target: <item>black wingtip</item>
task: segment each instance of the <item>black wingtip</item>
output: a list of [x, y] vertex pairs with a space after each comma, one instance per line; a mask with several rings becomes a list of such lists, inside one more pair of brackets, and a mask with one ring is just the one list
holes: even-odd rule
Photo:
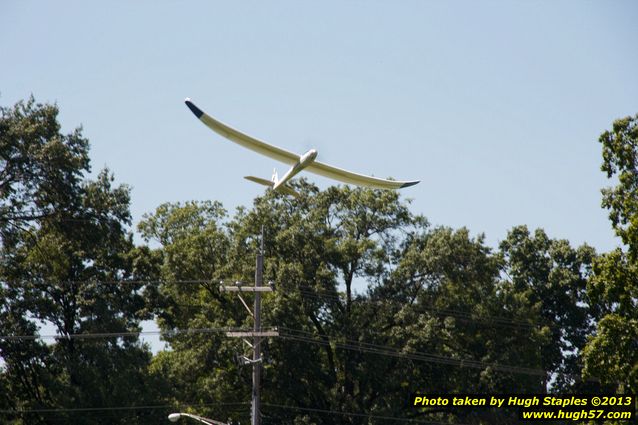
[[191, 98], [186, 98], [185, 101], [185, 103], [188, 107], [194, 114], [198, 119], [203, 115], [203, 111], [199, 109], [196, 105], [194, 105], [190, 99]]
[[407, 182], [402, 185], [401, 188], [409, 187], [415, 185], [419, 183], [421, 181], [409, 181], [411, 182]]

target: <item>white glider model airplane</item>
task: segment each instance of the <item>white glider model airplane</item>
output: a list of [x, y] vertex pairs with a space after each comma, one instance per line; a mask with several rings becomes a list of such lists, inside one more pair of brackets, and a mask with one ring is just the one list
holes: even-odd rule
[[298, 155], [254, 138], [245, 134], [226, 125], [210, 116], [197, 107], [188, 97], [184, 102], [198, 119], [215, 132], [224, 137], [242, 146], [279, 161], [292, 166], [282, 178], [278, 178], [276, 170], [273, 174], [271, 181], [253, 176], [245, 176], [246, 179], [294, 196], [299, 196], [293, 189], [285, 185], [290, 179], [304, 169], [313, 173], [337, 180], [346, 183], [380, 189], [397, 189], [414, 185], [420, 181], [398, 181], [373, 177], [352, 172], [328, 165], [315, 160], [317, 156], [317, 151], [312, 149], [302, 155]]

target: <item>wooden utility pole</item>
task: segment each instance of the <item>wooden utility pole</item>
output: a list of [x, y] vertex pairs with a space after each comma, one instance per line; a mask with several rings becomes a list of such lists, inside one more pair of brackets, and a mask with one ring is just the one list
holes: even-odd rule
[[[253, 349], [252, 398], [252, 425], [261, 425], [260, 408], [260, 393], [261, 363], [261, 340], [257, 333], [261, 331], [261, 293], [256, 290], [254, 302], [254, 329], [255, 334], [253, 338]], [[261, 287], [263, 283], [263, 226], [262, 231], [259, 252], [256, 259], [255, 284], [255, 288]]]
[[[279, 335], [276, 330], [270, 331], [262, 331], [261, 324], [261, 292], [272, 292], [272, 283], [268, 286], [263, 286], [263, 265], [264, 243], [263, 227], [262, 225], [260, 245], [256, 260], [255, 281], [254, 287], [243, 287], [240, 282], [236, 282], [234, 286], [220, 286], [220, 291], [228, 291], [237, 292], [240, 299], [250, 314], [254, 319], [254, 324], [252, 332], [227, 332], [227, 336], [231, 337], [252, 338], [252, 344], [247, 342], [253, 349], [253, 353], [252, 360], [242, 356], [242, 364], [252, 363], [252, 388], [251, 425], [261, 425], [260, 404], [261, 368], [263, 361], [261, 354], [261, 344], [262, 338], [277, 336]], [[241, 292], [253, 292], [255, 297], [253, 311], [250, 311], [246, 302], [241, 296]]]

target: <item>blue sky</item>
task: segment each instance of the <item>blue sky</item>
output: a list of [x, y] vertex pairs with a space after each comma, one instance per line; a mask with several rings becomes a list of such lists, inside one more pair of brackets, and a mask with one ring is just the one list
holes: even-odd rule
[[[81, 124], [92, 145], [91, 156], [95, 172], [106, 165], [115, 173], [117, 181], [132, 185], [132, 211], [136, 220], [165, 201], [217, 199], [230, 209], [251, 203], [263, 188], [242, 179], [245, 174], [269, 178], [275, 165], [281, 175], [286, 167], [222, 139], [200, 124], [182, 103], [189, 96], [206, 112], [249, 134], [298, 153], [315, 147], [322, 161], [358, 172], [423, 181], [402, 193], [413, 200], [413, 210], [428, 217], [433, 224], [469, 228], [473, 234], [484, 232], [493, 247], [514, 224], [545, 228], [551, 237], [568, 239], [574, 244], [587, 242], [603, 252], [617, 245], [600, 202], [600, 188], [608, 184], [602, 172], [598, 136], [616, 118], [638, 112], [638, 3], [631, 1], [367, 1], [328, 1], [210, 2], [146, 1], [72, 2], [2, 1], [0, 7], [0, 104], [7, 106], [33, 94], [38, 101], [58, 102], [65, 131]], [[333, 182], [308, 173], [307, 177], [324, 189]]]

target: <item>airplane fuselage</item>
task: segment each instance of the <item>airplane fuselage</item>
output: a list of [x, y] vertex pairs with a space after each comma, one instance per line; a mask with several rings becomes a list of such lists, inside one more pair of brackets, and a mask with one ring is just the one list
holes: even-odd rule
[[318, 152], [314, 149], [310, 149], [309, 151], [304, 154], [300, 156], [299, 164], [304, 168], [316, 159]]
[[312, 149], [307, 152], [299, 157], [299, 159], [288, 171], [284, 176], [275, 183], [272, 189], [275, 190], [279, 187], [283, 185], [293, 177], [300, 172], [305, 168], [315, 161], [318, 153], [315, 149]]
[[314, 149], [310, 149], [309, 151], [299, 157], [299, 161], [293, 164], [288, 171], [282, 178], [275, 182], [274, 186], [272, 188], [273, 190], [277, 190], [277, 188], [284, 185], [288, 181], [295, 176], [302, 170], [312, 163], [317, 157], [317, 151]]

